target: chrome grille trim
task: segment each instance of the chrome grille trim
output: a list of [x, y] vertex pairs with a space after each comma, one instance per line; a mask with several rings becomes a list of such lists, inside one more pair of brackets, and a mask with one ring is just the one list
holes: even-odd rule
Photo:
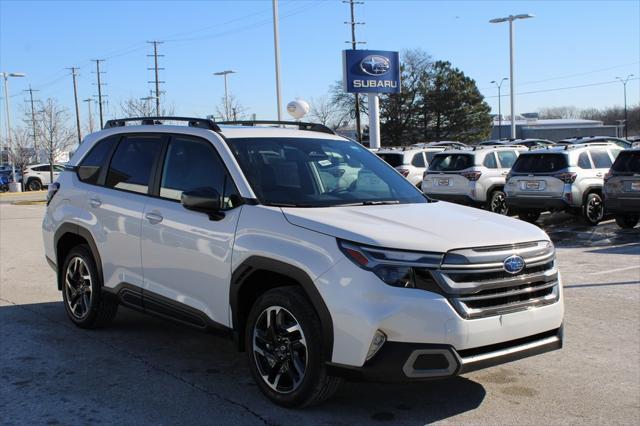
[[483, 300], [487, 300], [494, 299], [502, 297], [506, 297], [523, 294], [534, 292], [552, 287], [558, 285], [557, 281], [547, 283], [537, 286], [530, 286], [523, 289], [515, 290], [508, 290], [503, 293], [491, 294], [476, 296], [468, 296], [460, 297], [456, 299], [463, 303], [471, 301]]
[[[557, 302], [559, 297], [558, 283], [556, 282], [551, 286], [551, 291], [547, 294], [543, 296], [519, 302], [509, 303], [483, 308], [471, 308], [459, 298], [450, 299], [458, 311], [461, 312], [463, 317], [467, 319], [473, 319], [516, 312], [537, 307], [548, 305]], [[533, 291], [539, 291], [537, 289]]]

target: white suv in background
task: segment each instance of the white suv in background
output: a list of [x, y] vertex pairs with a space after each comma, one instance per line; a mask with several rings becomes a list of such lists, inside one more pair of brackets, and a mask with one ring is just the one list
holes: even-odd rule
[[[562, 347], [563, 302], [562, 286], [553, 244], [541, 229], [519, 220], [444, 202], [432, 201], [365, 147], [341, 137], [322, 125], [277, 122], [280, 127], [257, 126], [255, 122], [223, 126], [208, 120], [158, 117], [142, 120], [143, 125], [126, 125], [134, 119], [108, 121], [105, 130], [87, 136], [48, 193], [43, 232], [46, 258], [55, 271], [67, 316], [78, 327], [93, 328], [109, 323], [121, 305], [204, 330], [216, 331], [234, 340], [239, 350], [247, 352], [247, 362], [260, 390], [275, 403], [285, 406], [311, 405], [330, 397], [344, 378], [383, 381], [413, 381], [453, 376]], [[159, 124], [187, 120], [190, 126]]]
[[406, 147], [402, 148], [386, 148], [378, 150], [376, 154], [395, 169], [414, 185], [419, 187], [422, 181], [422, 177], [433, 157], [436, 153], [444, 151], [446, 148], [421, 148]]
[[30, 191], [38, 191], [50, 185], [52, 181], [51, 177], [53, 176], [53, 181], [55, 181], [59, 175], [64, 170], [64, 166], [60, 164], [53, 164], [53, 173], [51, 173], [51, 166], [48, 164], [33, 164], [25, 167], [22, 178], [24, 189]]
[[505, 179], [519, 154], [528, 150], [526, 147], [517, 145], [501, 145], [483, 146], [479, 145], [470, 150], [451, 150], [436, 154], [423, 178], [421, 188], [424, 193], [433, 198], [473, 206], [483, 207], [495, 213], [506, 215], [508, 211], [504, 189]]

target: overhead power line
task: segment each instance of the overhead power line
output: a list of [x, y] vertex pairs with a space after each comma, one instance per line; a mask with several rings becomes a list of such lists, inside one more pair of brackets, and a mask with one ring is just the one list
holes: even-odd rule
[[[519, 92], [515, 94], [520, 95], [542, 93], [574, 89], [587, 87], [591, 87], [616, 83], [618, 83], [618, 80], [614, 80], [610, 81], [595, 83], [563, 87], [537, 90], [533, 91]], [[497, 95], [493, 95], [491, 96], [487, 96], [484, 98], [497, 98]], [[640, 79], [640, 78], [634, 78], [629, 81]]]

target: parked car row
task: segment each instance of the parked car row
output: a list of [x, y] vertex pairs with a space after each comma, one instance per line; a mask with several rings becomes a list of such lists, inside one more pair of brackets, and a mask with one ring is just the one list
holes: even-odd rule
[[[18, 167], [15, 170], [16, 181], [23, 183], [23, 190], [28, 191], [38, 191], [48, 187], [51, 183], [51, 166], [47, 163], [42, 163], [40, 164], [34, 164], [26, 166], [21, 171]], [[10, 166], [4, 165], [0, 170], [0, 178], [3, 182], [6, 181], [7, 187], [9, 182], [13, 182], [13, 170]], [[53, 181], [55, 181], [59, 175], [64, 170], [64, 166], [60, 164], [53, 164]]]

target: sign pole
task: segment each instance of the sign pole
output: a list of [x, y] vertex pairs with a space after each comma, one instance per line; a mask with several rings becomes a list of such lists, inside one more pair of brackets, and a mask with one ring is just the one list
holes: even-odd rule
[[376, 149], [381, 147], [380, 138], [379, 107], [379, 98], [377, 94], [373, 93], [368, 93], [369, 123], [369, 148], [376, 148]]

